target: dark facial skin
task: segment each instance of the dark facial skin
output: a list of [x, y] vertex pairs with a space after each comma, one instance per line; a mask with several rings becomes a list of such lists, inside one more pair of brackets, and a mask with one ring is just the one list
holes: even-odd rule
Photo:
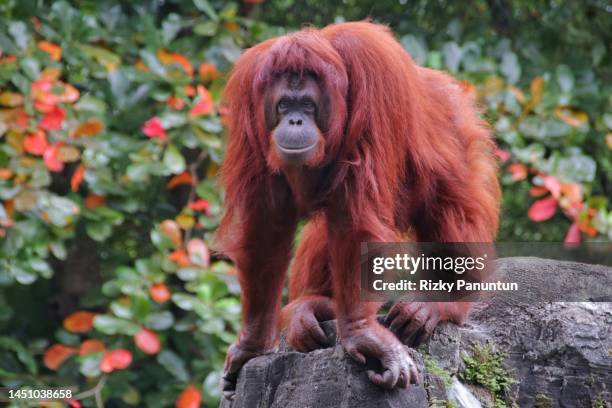
[[281, 160], [287, 164], [298, 165], [306, 163], [317, 151], [321, 142], [321, 135], [327, 128], [327, 112], [325, 99], [315, 78], [310, 75], [284, 74], [276, 81], [267, 94], [265, 110], [266, 124], [272, 135], [276, 150]]

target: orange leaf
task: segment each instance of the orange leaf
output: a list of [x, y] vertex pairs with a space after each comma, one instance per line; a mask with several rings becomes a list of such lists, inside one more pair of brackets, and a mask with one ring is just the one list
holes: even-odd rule
[[239, 30], [239, 26], [236, 22], [232, 21], [225, 21], [223, 24], [226, 29], [231, 32], [236, 32]]
[[80, 346], [79, 351], [79, 355], [82, 356], [93, 353], [107, 351], [103, 342], [97, 339], [88, 339], [83, 342]]
[[212, 81], [218, 78], [219, 78], [220, 74], [215, 65], [213, 64], [206, 63], [202, 63], [199, 68], [198, 70], [200, 77], [203, 81]]
[[54, 81], [58, 80], [61, 75], [61, 71], [59, 68], [55, 67], [46, 67], [41, 73], [41, 77], [43, 77], [48, 79], [52, 81]]
[[76, 138], [83, 136], [93, 136], [99, 133], [103, 130], [103, 123], [96, 119], [89, 119], [89, 120], [79, 125], [72, 136]]
[[0, 93], [0, 105], [11, 107], [17, 107], [23, 105], [24, 99], [21, 94], [7, 91]]
[[184, 90], [186, 96], [191, 97], [195, 95], [196, 91], [194, 86], [190, 85], [185, 85]]
[[557, 201], [554, 197], [550, 196], [550, 197], [538, 200], [532, 204], [528, 211], [528, 216], [532, 221], [539, 222], [544, 221], [551, 218], [555, 214], [557, 205]]
[[65, 103], [73, 103], [77, 101], [79, 99], [80, 95], [79, 91], [73, 85], [69, 84], [63, 84], [64, 88], [62, 93], [60, 96], [60, 100]]
[[155, 354], [159, 352], [161, 348], [160, 342], [157, 336], [153, 331], [143, 328], [134, 337], [134, 341], [137, 347], [142, 351], [147, 354]]
[[40, 41], [38, 44], [38, 48], [50, 55], [51, 60], [58, 61], [61, 59], [62, 51], [61, 47], [54, 43], [47, 41]]
[[588, 114], [582, 111], [578, 111], [573, 109], [561, 106], [557, 106], [554, 111], [556, 116], [564, 122], [569, 125], [577, 128], [581, 127], [588, 123]]
[[177, 399], [175, 407], [178, 408], [199, 408], [201, 403], [201, 394], [199, 390], [195, 387], [193, 385], [189, 385], [183, 390]]
[[581, 200], [582, 198], [582, 186], [576, 183], [563, 183], [560, 189], [560, 193], [564, 196], [569, 198], [573, 200]]
[[43, 362], [46, 367], [52, 370], [57, 370], [63, 363], [67, 359], [73, 355], [77, 352], [76, 348], [67, 346], [60, 344], [55, 344], [46, 350], [43, 356]]
[[460, 80], [462, 81], [458, 81], [459, 88], [465, 93], [469, 95], [476, 95], [476, 89], [474, 85], [469, 81], [465, 80]]
[[530, 188], [530, 195], [534, 197], [538, 197], [542, 196], [547, 193], [548, 193], [548, 191], [545, 187], [541, 186], [534, 186]]
[[94, 194], [92, 193], [87, 196], [85, 200], [85, 207], [88, 209], [94, 209], [99, 207], [103, 205], [105, 201], [105, 197], [100, 195]]
[[75, 192], [78, 191], [79, 187], [82, 182], [84, 178], [85, 171], [85, 167], [81, 163], [74, 172], [71, 178], [71, 190]]
[[194, 238], [189, 241], [187, 245], [187, 249], [189, 256], [190, 261], [195, 265], [203, 267], [208, 267], [210, 262], [210, 256], [209, 251], [204, 241], [198, 238]]
[[7, 180], [11, 178], [12, 177], [13, 173], [10, 169], [6, 168], [0, 168], [0, 180]]
[[180, 53], [168, 52], [160, 48], [157, 52], [158, 59], [164, 64], [177, 64], [190, 76], [192, 76], [194, 72], [194, 69], [188, 58], [181, 54]]
[[149, 288], [149, 292], [152, 299], [156, 302], [160, 304], [167, 302], [171, 298], [171, 293], [168, 287], [163, 283], [156, 283]]
[[532, 81], [530, 85], [530, 89], [532, 94], [531, 102], [533, 108], [534, 107], [540, 103], [542, 98], [544, 83], [544, 81], [542, 77], [537, 77], [532, 80]]
[[100, 367], [101, 371], [107, 373], [111, 372], [115, 369], [125, 369], [131, 364], [132, 360], [132, 356], [131, 352], [125, 349], [117, 349], [105, 353], [105, 354], [100, 362]]
[[64, 320], [63, 325], [66, 330], [70, 332], [77, 333], [83, 333], [89, 331], [93, 326], [93, 321], [95, 314], [91, 312], [85, 311], [80, 311], [71, 314]]
[[527, 167], [523, 164], [519, 163], [513, 163], [508, 167], [508, 171], [512, 174], [512, 178], [516, 181], [524, 180], [527, 177], [528, 171]]
[[46, 166], [50, 171], [55, 172], [61, 172], [64, 167], [64, 163], [59, 159], [60, 154], [60, 150], [63, 144], [62, 142], [58, 142], [46, 148], [43, 154], [43, 160]]
[[166, 184], [167, 189], [172, 189], [180, 185], [190, 185], [193, 183], [193, 179], [190, 173], [191, 172], [186, 171], [182, 173], [171, 178], [167, 184], [167, 186]]
[[37, 130], [34, 133], [27, 135], [23, 141], [23, 147], [25, 151], [33, 155], [43, 155], [48, 147], [48, 143], [46, 137], [45, 132], [41, 130]]
[[168, 98], [166, 102], [169, 107], [176, 110], [180, 110], [184, 108], [185, 104], [185, 101], [179, 97], [175, 96], [172, 96]]
[[14, 121], [15, 125], [20, 128], [24, 129], [28, 127], [29, 117], [25, 111], [24, 110], [20, 110], [15, 114]]
[[49, 111], [44, 114], [39, 124], [40, 128], [48, 131], [53, 130], [59, 130], [65, 117], [65, 113], [64, 110], [57, 106], [53, 106]]
[[178, 249], [174, 251], [169, 255], [169, 259], [177, 264], [178, 266], [183, 267], [189, 266], [191, 264], [188, 256], [186, 251], [182, 249]]
[[139, 59], [135, 64], [135, 68], [140, 70], [144, 72], [150, 72], [149, 68], [147, 67], [143, 61]]
[[164, 220], [160, 225], [160, 231], [165, 235], [172, 241], [175, 246], [180, 246], [182, 242], [182, 235], [180, 229], [178, 225], [175, 221], [171, 220]]

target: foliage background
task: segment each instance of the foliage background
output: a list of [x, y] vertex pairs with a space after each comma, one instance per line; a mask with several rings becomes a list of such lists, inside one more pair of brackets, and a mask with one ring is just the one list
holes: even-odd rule
[[208, 248], [221, 212], [221, 193], [214, 181], [223, 156], [225, 111], [220, 101], [226, 74], [244, 47], [310, 23], [321, 26], [331, 22], [369, 18], [389, 24], [418, 64], [453, 72], [468, 91], [476, 92], [498, 140], [504, 198], [500, 241], [611, 240], [612, 216], [610, 209], [612, 165], [612, 83], [611, 78], [612, 8], [604, 1], [571, 1], [473, 0], [469, 2], [386, 0], [305, 1], [283, 0], [256, 1], [182, 0], [120, 2], [114, 0], [0, 0], [0, 386], [13, 387], [69, 386], [78, 394], [71, 406], [180, 406], [217, 405], [219, 373], [227, 346], [235, 336], [240, 312], [235, 274], [230, 264], [209, 254]]

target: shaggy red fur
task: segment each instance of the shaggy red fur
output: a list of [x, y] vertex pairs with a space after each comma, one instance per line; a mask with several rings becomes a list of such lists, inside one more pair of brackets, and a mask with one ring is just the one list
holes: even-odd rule
[[[226, 211], [217, 235], [219, 248], [235, 261], [242, 290], [243, 324], [239, 339], [228, 351], [224, 386], [230, 395], [239, 369], [250, 358], [274, 347], [280, 319], [282, 285], [292, 256], [292, 245], [298, 220], [308, 218], [292, 267], [290, 301], [284, 314], [291, 344], [301, 350], [310, 350], [326, 343], [317, 321], [335, 317], [343, 346], [355, 359], [378, 358], [386, 372], [368, 374], [375, 383], [389, 387], [406, 385], [415, 372], [403, 365], [393, 334], [375, 320], [377, 305], [360, 302], [359, 255], [361, 241], [401, 241], [408, 233], [420, 242], [492, 242], [496, 233], [500, 197], [491, 134], [475, 110], [473, 98], [447, 74], [417, 66], [386, 27], [365, 22], [335, 24], [320, 30], [310, 28], [263, 42], [245, 52], [237, 63], [227, 86], [226, 96], [230, 112], [229, 143], [222, 172]], [[271, 133], [264, 122], [264, 95], [278, 73], [286, 72], [313, 74], [330, 101], [330, 127], [323, 135], [323, 150], [316, 161], [300, 167], [284, 166], [272, 152]], [[464, 321], [469, 309], [468, 303], [417, 304], [401, 303], [392, 309], [387, 321], [401, 339], [420, 329], [428, 334], [440, 320]]]

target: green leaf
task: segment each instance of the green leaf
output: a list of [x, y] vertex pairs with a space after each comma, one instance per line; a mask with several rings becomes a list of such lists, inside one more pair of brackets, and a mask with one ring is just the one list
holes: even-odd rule
[[33, 258], [28, 260], [28, 265], [30, 269], [38, 273], [42, 277], [47, 279], [51, 277], [53, 273], [52, 269], [47, 262], [42, 259]]
[[559, 65], [556, 70], [557, 80], [562, 91], [563, 92], [569, 92], [573, 89], [574, 85], [574, 75], [568, 66], [564, 65]]
[[80, 373], [86, 377], [90, 378], [97, 377], [101, 374], [100, 366], [100, 362], [102, 358], [102, 353], [92, 353], [82, 358], [79, 370]]
[[205, 21], [199, 23], [195, 25], [194, 29], [194, 33], [201, 36], [209, 37], [214, 36], [218, 28], [218, 23], [215, 21]]
[[451, 72], [457, 72], [461, 61], [462, 53], [462, 49], [457, 43], [453, 42], [448, 42], [443, 45], [442, 50], [442, 54], [444, 58], [444, 62], [445, 64]]
[[93, 325], [96, 329], [105, 334], [112, 335], [118, 334], [122, 334], [131, 336], [135, 335], [140, 331], [140, 327], [136, 324], [124, 319], [117, 318], [107, 315], [97, 315], [94, 319]]
[[417, 64], [422, 65], [426, 64], [428, 53], [427, 46], [423, 40], [413, 35], [409, 34], [404, 36], [400, 39], [400, 42], [403, 47], [412, 57]]
[[174, 323], [174, 317], [172, 313], [168, 311], [163, 311], [161, 312], [153, 313], [148, 316], [145, 320], [145, 326], [153, 330], [157, 331], [170, 329]]
[[113, 229], [112, 225], [105, 221], [100, 222], [86, 222], [86, 229], [87, 235], [95, 241], [102, 242], [109, 238], [112, 233]]
[[516, 54], [510, 51], [503, 53], [500, 67], [500, 71], [506, 78], [509, 83], [514, 84], [520, 79], [521, 75], [521, 67], [519, 63], [518, 58]]
[[169, 350], [163, 350], [158, 354], [157, 359], [158, 363], [161, 365], [177, 379], [182, 382], [189, 382], [189, 374], [186, 368], [184, 361], [175, 353]]
[[30, 80], [37, 80], [40, 76], [40, 65], [38, 61], [32, 58], [23, 58], [20, 62], [20, 66], [25, 74], [29, 77]]
[[167, 169], [173, 174], [178, 174], [183, 172], [186, 167], [186, 163], [184, 157], [175, 145], [171, 144], [167, 146], [167, 147], [163, 157], [163, 162]]
[[101, 65], [105, 67], [109, 72], [113, 72], [121, 63], [121, 58], [114, 53], [104, 48], [98, 46], [94, 46], [85, 44], [79, 44], [78, 46], [83, 53], [89, 57], [94, 59]]
[[197, 9], [207, 14], [209, 18], [215, 21], [218, 20], [218, 16], [214, 9], [208, 0], [193, 0], [193, 2]]
[[29, 373], [36, 375], [38, 374], [38, 369], [35, 361], [31, 353], [22, 345], [19, 342], [12, 338], [4, 336], [0, 336], [0, 348], [15, 352], [19, 361], [24, 364]]
[[10, 21], [8, 30], [14, 39], [18, 47], [23, 51], [27, 49], [30, 38], [27, 28], [24, 22], [20, 21]]

